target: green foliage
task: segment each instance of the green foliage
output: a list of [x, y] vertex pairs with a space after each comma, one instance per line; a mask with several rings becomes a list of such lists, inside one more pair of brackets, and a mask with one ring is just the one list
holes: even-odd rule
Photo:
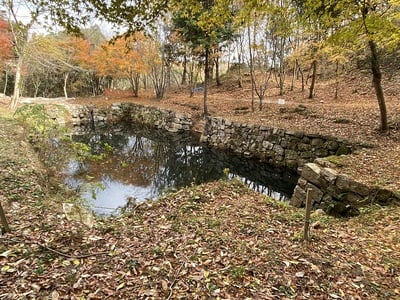
[[[44, 104], [34, 104], [32, 105], [25, 105], [21, 107], [16, 110], [15, 115], [25, 126], [28, 131], [29, 135], [30, 141], [35, 143], [46, 140], [53, 137], [58, 136], [61, 132], [65, 133], [65, 128], [61, 128], [53, 117], [49, 115]], [[65, 112], [65, 108], [61, 106], [56, 107], [63, 112]]]
[[235, 266], [231, 268], [231, 274], [234, 279], [242, 279], [246, 274], [246, 268], [243, 266]]
[[174, 9], [172, 21], [174, 29], [179, 33], [182, 40], [188, 44], [192, 49], [203, 48], [207, 48], [209, 49], [224, 41], [232, 40], [234, 36], [234, 30], [233, 26], [234, 14], [233, 2], [229, 0], [210, 0], [201, 2], [190, 0], [186, 0], [184, 1], [179, 1]]

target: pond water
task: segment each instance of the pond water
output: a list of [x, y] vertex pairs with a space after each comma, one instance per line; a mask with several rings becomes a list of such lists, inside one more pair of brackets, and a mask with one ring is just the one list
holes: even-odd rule
[[91, 147], [93, 154], [103, 155], [103, 159], [97, 160], [89, 159], [84, 161], [80, 160], [70, 159], [64, 172], [67, 185], [74, 189], [79, 190], [81, 194], [92, 206], [95, 213], [103, 215], [117, 214], [132, 198], [137, 202], [158, 198], [165, 191], [219, 179], [228, 176], [229, 178], [238, 177], [251, 188], [257, 191], [268, 195], [278, 200], [287, 201], [291, 196], [298, 178], [296, 174], [285, 172], [280, 172], [263, 163], [208, 148], [198, 143], [195, 138], [187, 134], [172, 134], [133, 125], [129, 126], [124, 126], [81, 131], [72, 138], [76, 141], [83, 143]]

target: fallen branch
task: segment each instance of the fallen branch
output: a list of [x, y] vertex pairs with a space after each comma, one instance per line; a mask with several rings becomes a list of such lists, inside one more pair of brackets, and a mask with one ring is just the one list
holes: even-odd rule
[[173, 293], [173, 288], [177, 281], [178, 277], [179, 274], [183, 267], [185, 263], [186, 262], [182, 262], [179, 268], [175, 274], [174, 279], [169, 288], [170, 292], [166, 300], [169, 300], [171, 297]]

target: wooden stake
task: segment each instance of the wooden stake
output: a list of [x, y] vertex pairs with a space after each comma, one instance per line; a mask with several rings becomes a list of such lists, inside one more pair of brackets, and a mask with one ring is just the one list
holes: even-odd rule
[[309, 241], [310, 237], [310, 228], [309, 230], [310, 224], [310, 219], [312, 203], [310, 195], [310, 192], [313, 190], [310, 188], [308, 188], [306, 194], [306, 208], [305, 219], [304, 228], [303, 241], [304, 239], [307, 243]]
[[4, 229], [4, 231], [2, 232], [6, 233], [11, 232], [10, 228], [9, 228], [8, 224], [4, 211], [2, 207], [1, 202], [0, 203], [0, 215], [1, 223]]

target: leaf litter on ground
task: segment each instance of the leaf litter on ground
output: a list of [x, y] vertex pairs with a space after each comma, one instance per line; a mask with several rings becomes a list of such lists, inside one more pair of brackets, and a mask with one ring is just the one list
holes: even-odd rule
[[[364, 209], [361, 215], [350, 219], [338, 219], [318, 214], [312, 215], [312, 240], [306, 245], [302, 240], [304, 211], [273, 200], [249, 190], [238, 181], [218, 181], [191, 187], [169, 194], [158, 200], [137, 205], [120, 217], [96, 218], [92, 229], [63, 214], [62, 205], [69, 196], [52, 184], [24, 137], [23, 129], [11, 119], [1, 118], [0, 185], [0, 200], [5, 210], [12, 232], [0, 236], [0, 299], [33, 299], [40, 298], [63, 299], [207, 299], [400, 299], [400, 208], [395, 206], [381, 207], [372, 205]], [[381, 137], [374, 133], [376, 113], [367, 100], [351, 110], [344, 102], [321, 104], [317, 102], [305, 102], [309, 115], [278, 111], [281, 107], [269, 104], [266, 110], [251, 115], [253, 120], [281, 126], [286, 122], [300, 130], [320, 129], [320, 133], [371, 140], [381, 146], [343, 159], [342, 171], [352, 172], [357, 169], [367, 183], [377, 179], [376, 172], [390, 185], [398, 188], [398, 177], [381, 172], [382, 155], [390, 153], [390, 162], [398, 157], [389, 148], [398, 142], [398, 131], [389, 136]], [[227, 104], [210, 96], [211, 110], [223, 112], [212, 107], [213, 103], [225, 109], [237, 105], [232, 101]], [[296, 108], [298, 103], [287, 101], [289, 108]], [[171, 106], [171, 99], [157, 104]], [[234, 118], [247, 120], [249, 116], [238, 115]], [[353, 120], [349, 123], [336, 120]]]

